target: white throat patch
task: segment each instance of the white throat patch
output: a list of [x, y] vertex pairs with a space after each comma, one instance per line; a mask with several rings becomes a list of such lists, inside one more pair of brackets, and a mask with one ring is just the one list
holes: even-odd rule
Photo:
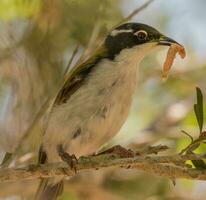
[[126, 33], [133, 32], [133, 30], [132, 29], [128, 29], [116, 30], [117, 29], [114, 30], [109, 34], [114, 37], [115, 36], [121, 33]]

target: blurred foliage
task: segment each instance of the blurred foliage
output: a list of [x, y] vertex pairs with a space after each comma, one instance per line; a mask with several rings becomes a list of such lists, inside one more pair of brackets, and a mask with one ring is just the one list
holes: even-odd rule
[[64, 192], [64, 193], [60, 199], [61, 200], [79, 200], [75, 195], [68, 192]]
[[1, 0], [0, 11], [0, 19], [6, 20], [10, 20], [18, 18], [26, 18], [31, 17], [37, 15], [40, 10], [41, 5], [42, 1], [40, 0]]
[[[51, 93], [53, 88], [62, 78], [65, 66], [67, 65], [69, 58], [74, 47], [77, 43], [83, 50], [89, 43], [90, 36], [98, 21], [98, 34], [100, 39], [106, 32], [107, 28], [111, 28], [111, 26], [119, 21], [122, 17], [120, 9], [117, 5], [119, 0], [111, 1], [107, 0], [103, 1], [91, 0], [85, 2], [80, 0], [72, 1], [60, 0], [29, 1], [21, 0], [16, 1], [5, 1], [0, 5], [1, 15], [0, 13], [1, 25], [0, 34], [1, 44], [0, 59], [1, 65], [0, 74], [1, 88], [9, 87], [10, 92], [1, 90], [1, 94], [0, 102], [11, 101], [0, 109], [0, 113], [12, 105], [11, 111], [6, 113], [0, 123], [0, 135], [4, 136], [0, 144], [3, 149], [10, 152], [14, 150], [34, 119], [36, 114], [44, 102]], [[37, 127], [28, 146], [23, 146], [26, 152], [35, 146], [35, 140], [38, 141], [37, 133], [42, 131]], [[34, 13], [28, 13], [30, 9]], [[13, 126], [9, 126], [12, 122]], [[10, 145], [6, 145], [9, 141]]]

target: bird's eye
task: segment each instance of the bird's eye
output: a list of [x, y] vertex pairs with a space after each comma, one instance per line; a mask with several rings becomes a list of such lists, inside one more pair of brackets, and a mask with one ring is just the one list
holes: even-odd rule
[[137, 39], [144, 40], [147, 38], [148, 34], [146, 31], [142, 30], [138, 31], [134, 34], [139, 38]]

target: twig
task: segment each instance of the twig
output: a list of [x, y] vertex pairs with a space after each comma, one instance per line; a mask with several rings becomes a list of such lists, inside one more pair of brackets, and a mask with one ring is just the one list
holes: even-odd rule
[[190, 138], [192, 144], [194, 141], [194, 140], [192, 136], [185, 131], [183, 130], [181, 130], [181, 132]]
[[96, 18], [97, 18], [96, 23], [94, 25], [93, 29], [92, 29], [90, 38], [87, 45], [82, 54], [78, 60], [76, 64], [76, 66], [77, 66], [83, 62], [88, 56], [91, 53], [92, 49], [93, 45], [94, 45], [96, 40], [98, 37], [101, 26], [102, 25], [100, 19], [100, 15], [104, 7], [101, 3], [98, 9], [98, 14]]
[[181, 155], [185, 153], [186, 151], [186, 153], [189, 152], [193, 151], [198, 148], [201, 143], [203, 143], [203, 140], [206, 140], [203, 138], [198, 138], [194, 140], [187, 146], [187, 147], [180, 151], [182, 152], [178, 153]]
[[64, 72], [64, 75], [67, 75], [70, 68], [73, 60], [77, 53], [79, 49], [79, 45], [77, 45], [73, 51], [70, 59], [68, 63]]
[[135, 153], [138, 155], [142, 155], [140, 156], [145, 155], [152, 154], [156, 154], [160, 152], [165, 151], [169, 149], [169, 147], [165, 145], [159, 145], [155, 146], [147, 146], [141, 150], [139, 150]]
[[148, 1], [144, 3], [144, 4], [137, 8], [131, 13], [120, 22], [119, 22], [117, 26], [132, 19], [135, 15], [139, 14], [139, 13], [150, 5], [154, 0], [148, 0]]
[[[169, 161], [182, 161], [190, 159], [197, 160], [202, 158], [206, 158], [206, 155], [186, 155], [182, 156], [178, 155], [170, 156], [159, 156], [149, 157], [137, 156], [130, 158], [120, 158], [112, 154], [103, 154], [103, 155], [84, 157], [80, 158], [76, 166], [77, 172], [81, 172], [87, 170], [94, 170], [107, 168], [111, 167], [122, 168], [129, 169], [127, 168], [138, 169], [147, 172], [154, 175], [167, 177], [173, 180], [181, 178], [187, 179], [198, 180], [206, 180], [206, 170], [193, 169], [186, 167], [177, 166]], [[74, 176], [74, 170], [69, 167], [65, 162], [61, 162], [59, 163], [48, 164], [42, 165], [31, 165], [27, 167], [23, 168], [14, 168], [0, 169], [0, 181], [16, 181], [28, 179], [44, 178], [60, 176]]]

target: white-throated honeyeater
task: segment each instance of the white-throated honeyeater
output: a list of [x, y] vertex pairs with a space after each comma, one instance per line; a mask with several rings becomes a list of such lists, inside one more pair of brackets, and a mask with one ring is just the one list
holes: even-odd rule
[[[160, 45], [165, 45], [169, 46], [176, 41], [165, 36], [155, 29], [148, 25], [137, 23], [125, 23], [112, 30], [107, 36], [103, 44], [88, 60], [71, 70], [69, 77], [65, 84], [58, 94], [53, 107], [51, 110], [40, 153], [40, 163], [61, 161], [61, 154], [65, 152], [69, 155], [73, 154], [77, 157], [89, 155], [97, 151], [100, 147], [106, 143], [115, 135], [116, 135], [124, 123], [127, 117], [136, 87], [138, 71], [138, 65], [145, 56]], [[36, 196], [37, 200], [55, 200], [61, 192], [63, 187], [62, 177], [42, 180]]]

